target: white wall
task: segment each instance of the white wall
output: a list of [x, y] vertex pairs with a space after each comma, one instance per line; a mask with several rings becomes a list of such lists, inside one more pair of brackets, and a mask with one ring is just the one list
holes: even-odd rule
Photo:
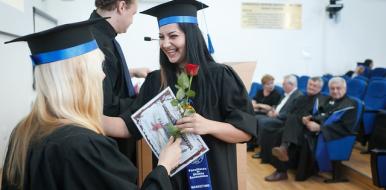
[[[302, 17], [303, 25], [301, 30], [256, 29], [245, 29], [241, 28], [241, 2], [228, 0], [225, 4], [224, 1], [207, 1], [211, 6], [208, 10], [207, 20], [216, 50], [216, 57], [220, 62], [247, 61], [257, 61], [257, 65], [254, 77], [254, 80], [259, 80], [262, 75], [266, 73], [272, 74], [279, 80], [275, 81], [280, 83], [282, 76], [290, 73], [305, 74], [321, 74], [323, 62], [323, 29], [324, 25], [322, 17], [324, 17], [324, 5], [323, 1], [296, 0], [281, 0], [263, 1], [249, 0], [244, 2], [260, 2], [283, 3], [299, 3], [303, 5], [303, 13]], [[220, 18], [216, 15], [220, 12], [226, 13], [224, 18]]]
[[0, 169], [4, 157], [9, 136], [10, 133], [20, 119], [28, 113], [30, 109], [33, 95], [32, 88], [32, 65], [28, 56], [29, 52], [27, 46], [23, 43], [15, 43], [7, 45], [3, 45], [3, 42], [13, 39], [12, 37], [0, 34], [0, 55], [1, 59], [0, 80], [0, 87], [1, 91], [0, 96]]
[[324, 68], [326, 72], [336, 73], [340, 74], [348, 70], [352, 70], [356, 62], [362, 62], [367, 58], [372, 58], [374, 62], [375, 67], [386, 67], [386, 20], [386, 0], [346, 0], [338, 22], [336, 23], [330, 20], [329, 21], [326, 26], [325, 33], [326, 60]]
[[[205, 10], [204, 9], [207, 20], [207, 24], [216, 51], [214, 55], [215, 59], [220, 62], [257, 61], [258, 65], [255, 74], [254, 80], [258, 80], [260, 76], [266, 73], [270, 73], [279, 78], [288, 73], [309, 74], [314, 75], [323, 73], [324, 45], [323, 33], [324, 29], [325, 13], [324, 9], [325, 3], [321, 1], [317, 1], [295, 0], [291, 1], [285, 0], [275, 0], [269, 2], [282, 3], [303, 3], [303, 26], [302, 30], [243, 29], [240, 27], [241, 3], [238, 1], [227, 0], [223, 1], [211, 1], [207, 0], [203, 1], [211, 7]], [[136, 14], [134, 23], [130, 28], [126, 34], [119, 35], [118, 39], [125, 50], [125, 55], [128, 61], [129, 67], [140, 67], [145, 66], [154, 69], [158, 68], [158, 60], [159, 50], [157, 41], [149, 42], [142, 41], [144, 36], [158, 37], [158, 32], [156, 19], [142, 14]], [[92, 3], [80, 0], [66, 1], [51, 0], [47, 2], [47, 11], [59, 19], [60, 24], [70, 22], [87, 19], [90, 13], [94, 9]], [[202, 11], [199, 13], [200, 25], [204, 33], [207, 31], [205, 23], [202, 22], [204, 17]], [[144, 10], [154, 5], [154, 3], [139, 3], [139, 11]], [[246, 2], [258, 2], [250, 0]], [[67, 14], [71, 10], [71, 15]], [[219, 15], [225, 15], [220, 18]]]
[[[216, 51], [213, 57], [220, 62], [256, 61], [257, 65], [253, 80], [258, 81], [263, 74], [268, 73], [272, 74], [279, 80], [275, 82], [281, 82], [282, 76], [291, 73], [313, 75], [328, 73], [339, 75], [355, 67], [355, 63], [371, 57], [377, 66], [385, 66], [386, 59], [381, 52], [386, 52], [386, 43], [382, 43], [386, 27], [381, 18], [386, 18], [386, 0], [357, 0], [343, 1], [344, 7], [340, 15], [340, 20], [337, 22], [328, 18], [325, 8], [328, 2], [327, 0], [310, 1], [306, 0], [247, 0], [241, 1], [228, 0], [218, 1], [202, 0], [211, 7], [204, 10], [206, 15], [208, 28]], [[298, 3], [303, 5], [302, 24], [302, 30], [253, 29], [241, 29], [241, 2]], [[149, 16], [137, 14], [133, 24], [127, 33], [119, 35], [118, 39], [122, 45], [130, 67], [140, 67], [145, 66], [154, 69], [158, 68], [158, 60], [159, 50], [157, 41], [149, 42], [142, 41], [144, 36], [158, 37], [158, 31], [155, 19]], [[49, 0], [46, 6], [49, 13], [56, 16], [60, 23], [65, 23], [87, 19], [90, 13], [94, 9], [93, 4], [87, 1], [77, 0], [69, 1]], [[200, 25], [205, 35], [206, 29], [201, 10], [199, 15]], [[139, 11], [143, 10], [156, 4], [140, 2]]]

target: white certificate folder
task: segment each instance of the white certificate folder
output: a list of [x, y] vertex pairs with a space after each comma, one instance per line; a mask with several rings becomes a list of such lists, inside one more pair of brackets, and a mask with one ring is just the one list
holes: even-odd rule
[[[168, 87], [147, 103], [131, 116], [132, 119], [145, 140], [151, 148], [156, 157], [159, 158], [159, 155], [162, 149], [167, 143], [170, 136], [166, 125], [175, 124], [178, 119], [182, 118], [181, 108], [172, 105], [171, 101], [175, 99], [175, 96], [171, 89]], [[209, 150], [207, 146], [200, 136], [190, 133], [185, 133], [181, 135], [182, 139], [181, 144], [182, 155], [178, 166], [171, 171], [171, 177]]]

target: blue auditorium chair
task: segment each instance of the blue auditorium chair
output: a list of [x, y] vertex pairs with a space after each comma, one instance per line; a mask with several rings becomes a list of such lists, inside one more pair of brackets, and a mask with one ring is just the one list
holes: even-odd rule
[[371, 78], [376, 77], [385, 77], [386, 75], [386, 68], [376, 68], [372, 70], [370, 76], [371, 74]]
[[369, 143], [369, 147], [371, 152], [371, 168], [373, 183], [375, 185], [378, 187], [382, 187], [386, 189], [386, 140], [385, 142], [386, 134], [386, 111], [378, 112], [375, 120], [375, 124], [374, 131], [371, 137], [371, 139]]
[[332, 78], [332, 74], [330, 79], [329, 75], [325, 76], [327, 75], [323, 75], [322, 78], [323, 82], [323, 86], [321, 91], [321, 95], [322, 94], [326, 96], [329, 96], [329, 89], [328, 84], [329, 80]]
[[351, 79], [351, 77], [347, 75], [343, 75], [339, 77], [343, 78], [346, 82], [350, 79]]
[[[326, 179], [325, 182], [328, 183], [347, 182], [348, 180], [342, 176], [341, 169], [342, 165], [340, 161], [349, 160], [355, 143], [356, 136], [352, 135], [348, 136], [338, 139], [327, 142], [325, 142], [323, 137], [323, 133], [319, 133], [316, 148], [315, 154], [318, 165], [321, 172], [332, 172], [332, 179]], [[355, 132], [357, 131], [363, 111], [363, 104], [361, 100], [355, 97], [350, 99], [355, 100], [357, 108], [356, 121], [354, 125], [351, 130]], [[339, 116], [334, 119], [334, 115], [332, 115], [324, 122], [325, 124], [332, 123], [339, 121]]]
[[365, 111], [363, 115], [363, 119], [364, 133], [365, 135], [369, 135], [372, 133], [374, 125], [375, 116], [378, 111], [386, 109], [386, 80], [374, 80], [369, 83], [367, 89], [364, 99], [365, 107]]
[[331, 74], [324, 74], [322, 77], [327, 79], [329, 80], [334, 76]]
[[310, 77], [305, 75], [301, 76], [298, 80], [298, 89], [302, 92], [304, 93], [302, 94], [306, 94], [307, 84]]
[[261, 84], [256, 82], [253, 82], [251, 85], [251, 87], [249, 93], [249, 98], [252, 99], [254, 98], [257, 92], [263, 88]]
[[369, 79], [365, 76], [361, 75], [359, 75], [353, 78], [356, 79], [362, 80], [366, 82], [368, 82]]
[[380, 80], [386, 80], [386, 77], [375, 76], [370, 78], [370, 83], [371, 81]]
[[282, 96], [284, 96], [284, 92], [285, 94], [284, 90], [281, 86], [275, 85], [274, 89]]
[[365, 81], [357, 79], [351, 79], [347, 81], [347, 95], [351, 97], [355, 97], [361, 100], [363, 100], [366, 91], [367, 83]]
[[371, 150], [371, 168], [373, 183], [375, 185], [378, 187], [382, 187], [386, 189], [386, 150], [384, 149], [375, 149]]

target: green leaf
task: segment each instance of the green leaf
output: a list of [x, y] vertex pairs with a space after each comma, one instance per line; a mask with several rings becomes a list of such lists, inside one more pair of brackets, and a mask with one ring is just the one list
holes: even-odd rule
[[181, 134], [179, 129], [172, 124], [170, 123], [169, 122], [166, 126], [167, 131], [169, 136], [173, 136], [174, 138], [178, 138]]
[[179, 86], [183, 89], [185, 89], [189, 88], [189, 79], [186, 73], [182, 73], [178, 76], [178, 80], [177, 82]]
[[173, 99], [171, 102], [172, 105], [174, 106], [178, 106], [179, 101], [177, 99]]
[[178, 89], [182, 88], [180, 86], [176, 85], [174, 86]]
[[185, 111], [183, 115], [185, 117], [193, 115], [195, 112], [195, 110], [193, 109], [189, 109], [185, 110]]
[[183, 98], [180, 102], [182, 106], [186, 106], [184, 105], [189, 104], [188, 100], [184, 98], [184, 100]]
[[186, 96], [189, 97], [195, 97], [196, 93], [194, 92], [196, 91], [190, 90], [186, 92]]
[[178, 100], [182, 100], [185, 96], [185, 93], [183, 89], [179, 89], [177, 92], [176, 97]]

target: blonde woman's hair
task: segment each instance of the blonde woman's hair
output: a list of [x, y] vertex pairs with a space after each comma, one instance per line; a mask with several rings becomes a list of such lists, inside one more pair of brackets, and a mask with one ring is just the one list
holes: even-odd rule
[[36, 81], [36, 88], [37, 96], [33, 105], [32, 110], [17, 126], [11, 134], [7, 156], [7, 165], [4, 169], [3, 175], [5, 175], [9, 184], [16, 185], [19, 189], [23, 189], [23, 187], [28, 149], [31, 144], [35, 143], [52, 132], [59, 127], [70, 124], [89, 129], [95, 131], [96, 133], [104, 135], [101, 125], [103, 106], [103, 95], [102, 82], [104, 75], [102, 68], [102, 62], [104, 58], [103, 53], [98, 49], [82, 55], [68, 59], [47, 64], [36, 66], [34, 73]]
[[272, 75], [266, 74], [262, 77], [261, 82], [263, 85], [269, 82], [270, 81], [274, 81], [274, 77]]

